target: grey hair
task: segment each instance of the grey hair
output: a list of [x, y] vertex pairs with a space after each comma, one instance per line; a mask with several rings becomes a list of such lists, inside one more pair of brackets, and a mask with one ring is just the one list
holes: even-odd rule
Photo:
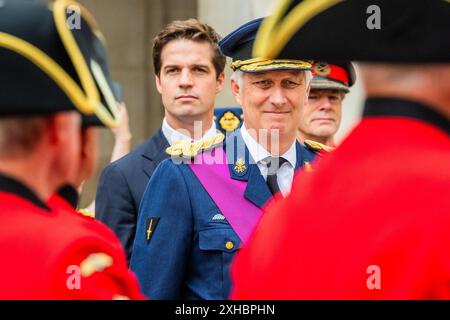
[[[243, 80], [243, 74], [244, 74], [241, 70], [237, 69], [232, 74], [230, 78], [231, 80], [235, 81], [238, 85], [240, 89], [240, 93], [241, 91], [244, 83]], [[312, 72], [310, 70], [306, 70], [305, 72], [304, 70], [304, 76], [306, 87], [308, 87], [309, 86], [311, 81], [313, 78]]]
[[304, 74], [305, 74], [305, 78], [306, 86], [308, 86], [313, 78], [312, 72], [310, 70], [306, 70]]
[[237, 83], [241, 90], [243, 86], [243, 72], [240, 70], [238, 69], [234, 71], [231, 76], [230, 79]]

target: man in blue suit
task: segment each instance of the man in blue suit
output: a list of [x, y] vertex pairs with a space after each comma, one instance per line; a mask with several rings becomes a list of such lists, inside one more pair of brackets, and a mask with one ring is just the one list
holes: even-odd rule
[[220, 41], [221, 52], [233, 58], [232, 68], [236, 71], [232, 77], [231, 87], [237, 101], [242, 107], [245, 121], [241, 128], [228, 137], [223, 146], [219, 143], [225, 136], [220, 134], [196, 143], [176, 143], [167, 150], [173, 157], [162, 162], [151, 178], [142, 199], [130, 267], [137, 275], [144, 293], [151, 299], [227, 299], [231, 288], [229, 269], [235, 253], [247, 239], [258, 221], [264, 207], [274, 194], [279, 193], [276, 197], [286, 196], [290, 191], [295, 171], [314, 159], [314, 152], [295, 141], [300, 110], [308, 98], [311, 63], [303, 60], [269, 60], [251, 58], [251, 50], [260, 19], [245, 24]]
[[105, 167], [101, 175], [97, 189], [95, 217], [110, 227], [120, 239], [129, 260], [131, 256], [132, 244], [135, 234], [137, 215], [141, 198], [149, 179], [160, 162], [167, 157], [166, 148], [176, 140], [196, 140], [216, 134], [216, 126], [213, 120], [214, 112], [214, 101], [216, 94], [222, 90], [224, 82], [225, 57], [218, 48], [219, 35], [209, 26], [194, 19], [184, 21], [175, 21], [167, 25], [155, 38], [153, 42], [153, 58], [156, 86], [162, 98], [165, 114], [162, 126], [157, 133], [129, 154]]

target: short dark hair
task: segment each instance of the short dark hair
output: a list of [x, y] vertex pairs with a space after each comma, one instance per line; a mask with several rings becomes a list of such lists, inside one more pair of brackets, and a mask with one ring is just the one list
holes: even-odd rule
[[226, 60], [219, 47], [218, 43], [221, 37], [219, 35], [212, 27], [195, 19], [187, 19], [189, 20], [178, 21], [174, 21], [166, 25], [162, 31], [153, 39], [153, 62], [155, 73], [158, 77], [160, 74], [162, 64], [161, 57], [162, 51], [165, 45], [171, 41], [181, 39], [196, 41], [201, 42], [206, 42], [210, 44], [213, 50], [213, 55], [212, 62], [215, 68], [217, 78], [224, 71]]

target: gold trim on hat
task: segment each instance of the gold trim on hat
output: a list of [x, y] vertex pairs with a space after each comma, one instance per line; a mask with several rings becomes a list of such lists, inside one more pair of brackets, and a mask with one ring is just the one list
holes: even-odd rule
[[[95, 114], [106, 126], [111, 127], [117, 126], [121, 119], [119, 106], [114, 97], [100, 66], [93, 61], [85, 61], [75, 40], [66, 23], [66, 8], [73, 5], [79, 7], [83, 17], [92, 29], [92, 31], [103, 44], [104, 38], [96, 27], [95, 21], [91, 14], [82, 6], [76, 2], [71, 0], [56, 0], [52, 7], [55, 26], [80, 80], [81, 88], [76, 82], [55, 60], [39, 48], [32, 44], [22, 39], [7, 33], [0, 32], [0, 46], [5, 48], [22, 56], [35, 65], [51, 79], [65, 93], [68, 98], [81, 113], [88, 115]], [[108, 107], [103, 106], [97, 86], [98, 85], [103, 94], [108, 105]], [[91, 68], [88, 67], [88, 62]]]
[[276, 8], [273, 15], [263, 20], [256, 37], [253, 49], [253, 55], [268, 58], [272, 58], [277, 56], [297, 31], [318, 14], [345, 0], [305, 0], [296, 5], [286, 16], [286, 12], [293, 0], [283, 0]]
[[275, 69], [280, 68], [290, 68], [295, 69], [308, 70], [312, 68], [312, 62], [307, 60], [280, 59], [273, 59], [255, 58], [244, 60], [237, 60], [231, 63], [231, 67], [234, 71], [238, 69], [242, 71], [263, 71]]
[[326, 62], [316, 62], [313, 67], [313, 69], [316, 75], [320, 77], [328, 77], [328, 76], [331, 72], [331, 68], [329, 64]]
[[66, 71], [56, 62], [44, 52], [33, 45], [19, 38], [6, 33], [0, 32], [0, 46], [19, 54], [37, 66], [41, 70], [50, 77], [67, 96], [77, 108], [81, 112], [84, 114], [93, 114], [98, 106], [91, 100], [86, 99], [85, 94], [78, 85]]
[[[73, 64], [79, 78], [87, 99], [98, 106], [95, 110], [96, 115], [107, 127], [117, 127], [120, 123], [121, 118], [120, 113], [119, 104], [113, 97], [112, 91], [106, 80], [100, 67], [93, 61], [86, 61], [79, 48], [71, 31], [67, 26], [66, 19], [66, 11], [68, 7], [73, 6], [79, 7], [83, 17], [91, 28], [96, 37], [104, 44], [104, 38], [98, 29], [95, 20], [88, 10], [80, 4], [71, 0], [56, 0], [53, 4], [53, 15], [56, 28], [66, 50]], [[104, 106], [101, 101], [99, 92], [96, 84], [98, 84], [108, 106]]]

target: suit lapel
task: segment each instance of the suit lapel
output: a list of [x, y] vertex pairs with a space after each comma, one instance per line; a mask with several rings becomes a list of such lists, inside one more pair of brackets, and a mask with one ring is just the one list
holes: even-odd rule
[[229, 137], [225, 143], [228, 165], [229, 163], [230, 178], [242, 181], [247, 181], [247, 185], [244, 193], [244, 197], [261, 209], [265, 205], [272, 195], [257, 165], [251, 156], [239, 130], [238, 130]]
[[150, 139], [142, 153], [142, 156], [144, 161], [143, 165], [143, 169], [146, 175], [150, 177], [156, 168], [159, 163], [169, 156], [165, 153], [165, 149], [170, 146], [161, 129], [159, 129], [157, 133]]

